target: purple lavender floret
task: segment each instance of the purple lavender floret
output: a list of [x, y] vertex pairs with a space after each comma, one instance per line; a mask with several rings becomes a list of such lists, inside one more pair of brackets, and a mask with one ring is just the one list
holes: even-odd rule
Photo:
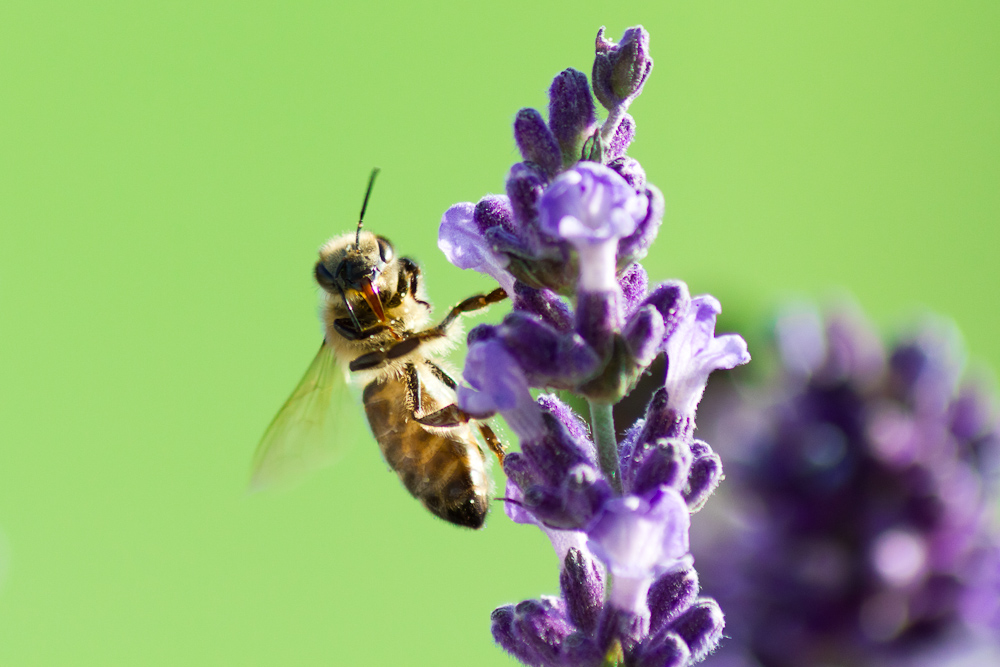
[[729, 398], [724, 411], [735, 416], [730, 427], [719, 426], [715, 437], [736, 460], [728, 466], [733, 511], [740, 527], [699, 549], [704, 580], [727, 610], [734, 638], [729, 651], [741, 651], [765, 667], [788, 667], [819, 664], [867, 666], [945, 664], [941, 651], [951, 651], [984, 630], [995, 638], [1000, 623], [1000, 541], [990, 522], [995, 504], [1000, 432], [995, 416], [995, 396], [977, 384], [961, 383], [962, 354], [953, 328], [930, 319], [885, 349], [860, 315], [840, 311], [823, 317], [801, 308], [780, 318], [777, 337], [784, 370], [769, 388], [767, 405]]
[[[671, 280], [651, 287], [642, 261], [656, 237], [664, 214], [663, 198], [628, 152], [637, 124], [626, 110], [644, 86], [651, 68], [648, 33], [640, 26], [628, 29], [618, 45], [598, 34], [593, 85], [608, 117], [599, 122], [588, 76], [570, 68], [557, 75], [549, 90], [548, 121], [534, 109], [521, 109], [514, 119], [514, 138], [523, 160], [510, 167], [503, 195], [488, 195], [476, 203], [457, 204], [444, 213], [438, 243], [453, 264], [493, 276], [512, 299], [513, 309], [500, 324], [478, 325], [468, 335], [469, 350], [456, 400], [461, 411], [477, 420], [501, 415], [519, 440], [520, 450], [505, 455], [504, 509], [511, 520], [543, 530], [561, 562], [560, 594], [498, 607], [491, 618], [494, 640], [519, 661], [532, 666], [685, 666], [700, 661], [717, 646], [725, 623], [716, 601], [700, 596], [687, 536], [693, 512], [699, 510], [722, 478], [721, 460], [706, 443], [693, 439], [696, 409], [710, 373], [749, 362], [745, 342], [737, 335], [714, 335], [719, 303], [708, 294], [691, 298], [685, 283]], [[629, 393], [656, 358], [665, 358], [669, 371], [644, 414], [619, 444], [611, 407]], [[569, 392], [589, 404], [589, 425], [565, 402], [547, 393], [534, 400], [532, 390]]]

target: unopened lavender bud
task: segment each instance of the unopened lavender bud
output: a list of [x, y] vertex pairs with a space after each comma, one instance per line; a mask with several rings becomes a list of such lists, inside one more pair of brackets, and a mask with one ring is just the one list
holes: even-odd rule
[[480, 232], [484, 233], [491, 228], [498, 227], [512, 233], [515, 231], [514, 213], [509, 200], [506, 196], [496, 195], [487, 195], [476, 204], [473, 213], [473, 220]]
[[561, 149], [563, 166], [570, 166], [579, 159], [582, 145], [585, 139], [592, 134], [595, 124], [595, 112], [589, 84], [585, 74], [577, 70], [570, 68], [565, 70], [555, 77], [549, 91], [550, 100], [549, 109], [549, 125]]
[[590, 375], [597, 369], [599, 360], [596, 354], [579, 335], [561, 333], [537, 317], [522, 311], [514, 311], [506, 316], [499, 332], [506, 348], [517, 359], [517, 363], [533, 381], [533, 386], [545, 386], [569, 388]]
[[604, 27], [599, 30], [596, 41], [596, 52], [593, 70], [594, 92], [601, 104], [610, 110], [626, 100], [633, 98], [639, 94], [650, 72], [653, 62], [649, 55], [649, 34], [640, 25], [626, 30], [618, 44], [604, 38]]
[[698, 575], [694, 568], [688, 568], [678, 571], [665, 574], [658, 578], [651, 586], [647, 596], [647, 601], [650, 611], [650, 631], [653, 635], [676, 619], [690, 607], [697, 597], [699, 586]]
[[567, 553], [560, 576], [560, 585], [563, 597], [566, 601], [568, 617], [577, 628], [588, 634], [593, 633], [597, 626], [603, 604], [604, 592], [604, 580], [601, 568], [597, 561], [588, 554], [576, 548], [571, 548]]
[[559, 296], [549, 289], [531, 287], [518, 280], [514, 285], [513, 307], [517, 310], [521, 310], [535, 315], [560, 332], [567, 333], [572, 329], [573, 320], [572, 315], [567, 305]]
[[542, 168], [532, 163], [521, 162], [512, 166], [506, 182], [506, 191], [515, 217], [524, 231], [535, 229], [538, 215], [537, 204], [548, 183], [548, 178]]
[[690, 510], [695, 512], [701, 509], [713, 491], [717, 488], [723, 477], [723, 471], [721, 459], [717, 454], [711, 453], [696, 459], [691, 466], [689, 478], [689, 487], [683, 494]]
[[491, 615], [491, 630], [494, 640], [500, 647], [525, 664], [535, 665], [537, 657], [529, 647], [516, 636], [513, 626], [515, 614], [513, 605], [505, 605], [494, 610]]
[[627, 156], [623, 156], [610, 161], [607, 166], [623, 177], [629, 185], [630, 185], [639, 193], [646, 192], [646, 177], [645, 172], [640, 163], [636, 160]]
[[544, 595], [540, 600], [527, 600], [517, 604], [514, 609], [513, 629], [519, 639], [538, 660], [537, 664], [549, 665], [557, 664], [562, 640], [573, 633], [573, 629], [565, 617], [562, 600]]
[[623, 474], [623, 479], [627, 484], [629, 480], [625, 476], [625, 472], [630, 466], [630, 460], [633, 453], [640, 444], [638, 439], [643, 430], [645, 423], [644, 418], [640, 418], [627, 429], [619, 444], [619, 467]]
[[614, 160], [622, 158], [625, 154], [628, 147], [634, 139], [635, 135], [635, 121], [630, 115], [625, 114], [622, 118], [612, 138], [605, 148], [603, 156], [605, 162], [609, 163]]
[[636, 667], [684, 667], [692, 663], [691, 654], [686, 643], [680, 636], [672, 632], [665, 632], [652, 636], [645, 641], [638, 651], [632, 664]]
[[558, 142], [539, 112], [531, 107], [520, 110], [515, 118], [514, 125], [514, 132], [515, 140], [524, 160], [535, 163], [543, 169], [550, 175], [556, 174], [562, 166], [562, 156]]
[[653, 395], [647, 407], [644, 425], [636, 440], [636, 447], [640, 446], [644, 443], [651, 443], [661, 438], [688, 437], [693, 430], [693, 422], [682, 417], [674, 410], [670, 404], [668, 392], [665, 388], [659, 388]]
[[645, 306], [638, 311], [630, 318], [622, 332], [623, 337], [630, 352], [639, 366], [644, 367], [648, 366], [657, 355], [662, 344], [665, 329], [662, 317], [653, 306]]
[[618, 278], [618, 283], [622, 292], [624, 312], [626, 316], [631, 315], [646, 296], [648, 291], [648, 275], [640, 263], [634, 263], [625, 270]]
[[710, 455], [714, 453], [711, 447], [705, 441], [699, 440], [693, 440], [690, 444], [691, 454], [695, 459]]
[[649, 202], [644, 216], [638, 222], [634, 231], [626, 237], [619, 240], [618, 245], [618, 265], [622, 268], [635, 261], [641, 261], [647, 254], [658, 233], [664, 214], [664, 202], [663, 197], [659, 190], [651, 185], [647, 185], [644, 192], [645, 197]]
[[654, 306], [662, 316], [665, 327], [665, 336], [671, 335], [687, 312], [691, 301], [687, 285], [680, 281], [667, 281], [656, 286], [641, 304]]
[[669, 627], [680, 636], [688, 646], [694, 662], [700, 661], [717, 646], [725, 626], [724, 615], [718, 604], [712, 598], [700, 598]]
[[578, 443], [587, 443], [589, 451], [594, 452], [595, 448], [590, 440], [588, 427], [568, 405], [553, 394], [545, 394], [538, 397], [539, 405], [561, 423], [571, 438]]
[[[542, 412], [542, 418], [546, 428], [546, 436], [535, 443], [530, 443], [532, 452], [539, 452], [538, 456], [544, 459], [543, 464], [558, 467], [559, 471], [549, 480], [555, 483], [562, 481], [572, 468], [581, 464], [592, 465], [596, 463], [595, 458], [596, 453], [593, 445], [588, 439], [575, 437], [558, 419], [548, 412]], [[543, 466], [536, 462], [534, 464], [541, 470]]]
[[644, 494], [661, 485], [666, 485], [681, 492], [687, 484], [692, 465], [692, 456], [689, 448], [683, 440], [675, 439], [671, 440], [663, 439], [652, 445], [643, 446], [639, 451], [633, 451], [629, 473], [634, 473], [630, 483], [630, 492], [640, 495]]

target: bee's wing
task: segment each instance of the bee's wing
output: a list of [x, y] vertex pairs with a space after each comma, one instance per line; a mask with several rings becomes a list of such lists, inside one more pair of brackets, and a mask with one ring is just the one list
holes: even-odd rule
[[347, 379], [332, 348], [324, 342], [302, 379], [266, 430], [254, 454], [250, 486], [253, 491], [272, 486], [285, 486], [302, 478], [308, 473], [332, 462], [358, 431], [355, 427], [359, 411], [352, 398]]

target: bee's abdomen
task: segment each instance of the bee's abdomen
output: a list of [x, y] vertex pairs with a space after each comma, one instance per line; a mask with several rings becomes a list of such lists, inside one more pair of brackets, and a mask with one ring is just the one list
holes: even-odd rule
[[426, 427], [415, 420], [413, 413], [403, 399], [403, 382], [392, 377], [371, 382], [364, 390], [364, 403], [371, 428], [386, 461], [394, 469], [409, 492], [434, 514], [450, 522], [472, 528], [483, 526], [488, 506], [488, 482], [483, 455], [469, 427], [465, 425], [447, 429]]

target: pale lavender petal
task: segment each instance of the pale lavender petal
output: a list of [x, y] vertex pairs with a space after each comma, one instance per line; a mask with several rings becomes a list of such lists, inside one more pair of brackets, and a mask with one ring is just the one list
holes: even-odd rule
[[452, 264], [461, 269], [472, 269], [493, 277], [509, 295], [513, 295], [514, 278], [505, 268], [509, 262], [505, 256], [494, 253], [475, 223], [474, 218], [475, 205], [470, 202], [462, 202], [451, 207], [444, 213], [439, 229], [438, 246]]
[[521, 368], [499, 340], [486, 338], [471, 345], [466, 359], [463, 376], [468, 385], [460, 385], [457, 389], [458, 406], [475, 417], [486, 417], [501, 412], [507, 422], [522, 438], [529, 439], [538, 437], [544, 432], [541, 410], [530, 395], [527, 380]]
[[[690, 517], [686, 503], [677, 489], [661, 486], [645, 496], [632, 495], [614, 498], [605, 504], [602, 512], [588, 528], [588, 548], [606, 564], [615, 577], [630, 580], [652, 578], [675, 567], [688, 552], [688, 533]], [[641, 598], [645, 600], [645, 590]]]
[[745, 341], [740, 336], [733, 334], [716, 337], [714, 333], [716, 318], [721, 310], [718, 300], [708, 295], [702, 295], [691, 300], [689, 309], [677, 327], [667, 339], [665, 345], [668, 361], [666, 385], [670, 407], [680, 415], [692, 417], [703, 393], [711, 372], [721, 369], [730, 369], [748, 362], [750, 358]]

